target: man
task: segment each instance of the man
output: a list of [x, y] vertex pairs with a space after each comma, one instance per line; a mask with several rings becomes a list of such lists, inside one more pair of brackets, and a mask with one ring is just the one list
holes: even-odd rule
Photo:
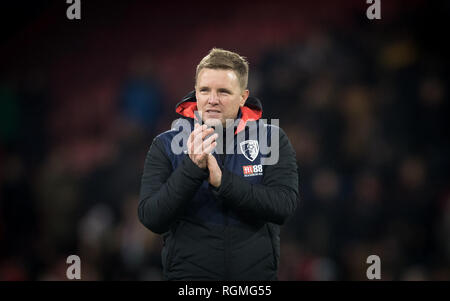
[[[172, 129], [161, 134], [154, 139], [146, 158], [143, 175], [138, 213], [140, 220], [147, 228], [163, 236], [162, 262], [164, 279], [171, 280], [276, 280], [280, 253], [279, 227], [296, 210], [298, 199], [298, 175], [295, 153], [285, 133], [278, 127], [261, 122], [262, 108], [259, 100], [249, 96], [248, 83], [248, 62], [238, 54], [220, 49], [212, 49], [208, 55], [202, 59], [196, 69], [195, 91], [187, 95], [176, 107], [176, 111], [181, 117]], [[273, 136], [280, 138], [273, 144], [280, 148], [271, 151], [279, 153], [277, 163], [266, 166], [260, 145], [264, 144], [262, 140]], [[237, 136], [246, 137], [257, 133], [257, 140], [238, 141]], [[227, 119], [237, 121], [233, 123], [227, 123]], [[179, 124], [185, 124], [180, 131]]]

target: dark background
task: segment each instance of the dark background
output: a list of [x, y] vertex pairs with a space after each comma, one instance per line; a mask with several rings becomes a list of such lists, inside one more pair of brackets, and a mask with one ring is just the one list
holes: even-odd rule
[[69, 5], [62, 1], [9, 1], [1, 6], [0, 89], [0, 280], [64, 280], [69, 254], [80, 255], [83, 280], [161, 280], [161, 238], [142, 227], [137, 218], [137, 204], [144, 158], [154, 136], [168, 129], [175, 118], [174, 105], [193, 87], [196, 64], [214, 47], [229, 49], [247, 57], [250, 63], [249, 93], [262, 99], [265, 118], [279, 118], [295, 149], [300, 172], [300, 205], [295, 214], [282, 229], [279, 279], [284, 280], [366, 280], [367, 256], [375, 254], [381, 257], [382, 280], [450, 280], [450, 199], [448, 118], [449, 114], [447, 23], [450, 15], [449, 1], [381, 1], [381, 20], [367, 20], [366, 1], [165, 1], [81, 1], [81, 20], [68, 20], [65, 13]]

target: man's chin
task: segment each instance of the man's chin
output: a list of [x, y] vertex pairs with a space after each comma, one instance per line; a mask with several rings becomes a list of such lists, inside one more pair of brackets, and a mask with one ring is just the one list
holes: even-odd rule
[[207, 126], [211, 127], [220, 125], [221, 127], [222, 125], [222, 120], [220, 119], [210, 118], [204, 121], [204, 122]]

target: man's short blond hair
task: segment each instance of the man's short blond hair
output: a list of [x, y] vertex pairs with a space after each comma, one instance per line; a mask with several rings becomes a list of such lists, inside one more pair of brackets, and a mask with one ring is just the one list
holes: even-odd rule
[[200, 62], [197, 66], [196, 70], [195, 83], [197, 83], [198, 74], [199, 74], [201, 70], [205, 68], [214, 69], [233, 70], [236, 74], [240, 84], [241, 89], [243, 90], [247, 89], [248, 81], [249, 66], [248, 62], [245, 57], [241, 56], [237, 53], [222, 49], [218, 48], [213, 48]]

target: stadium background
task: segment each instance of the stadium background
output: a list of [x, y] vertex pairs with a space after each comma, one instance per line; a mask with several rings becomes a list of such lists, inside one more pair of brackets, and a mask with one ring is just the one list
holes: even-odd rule
[[381, 1], [382, 20], [366, 19], [367, 4], [363, 0], [339, 1], [229, 1], [218, 3], [206, 1], [81, 1], [81, 20], [67, 20], [65, 0], [2, 3], [0, 67], [0, 280], [65, 280], [67, 255], [80, 255], [83, 280], [161, 280], [160, 259], [161, 239], [144, 228], [137, 219], [138, 194], [145, 155], [154, 136], [168, 129], [175, 117], [174, 105], [192, 88], [195, 66], [213, 46], [236, 51], [250, 59], [250, 92], [262, 100], [265, 118], [279, 118], [296, 151], [300, 174], [301, 203], [296, 213], [282, 229], [279, 279], [284, 280], [366, 280], [366, 257], [373, 254], [381, 256], [382, 280], [450, 280], [450, 212], [448, 114], [448, 46], [443, 32], [449, 17], [450, 5], [445, 1]]

